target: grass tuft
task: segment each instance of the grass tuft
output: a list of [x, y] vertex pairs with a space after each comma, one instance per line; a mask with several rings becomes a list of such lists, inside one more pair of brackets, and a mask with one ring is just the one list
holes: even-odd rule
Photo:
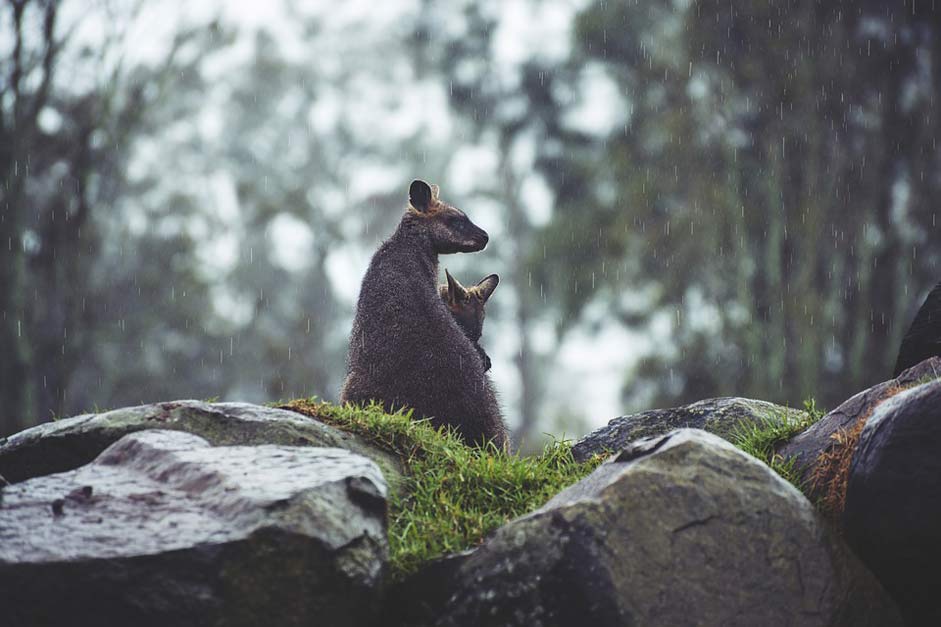
[[360, 435], [400, 456], [406, 467], [405, 485], [390, 500], [389, 525], [390, 560], [393, 579], [401, 579], [429, 560], [478, 545], [489, 533], [512, 519], [538, 508], [562, 489], [586, 476], [601, 462], [600, 456], [586, 463], [574, 462], [569, 441], [554, 441], [547, 445], [541, 455], [529, 457], [508, 454], [492, 446], [486, 448], [468, 447], [451, 431], [434, 429], [425, 421], [411, 420], [411, 412], [388, 414], [378, 405], [359, 406], [338, 406], [312, 399], [292, 401], [282, 407], [305, 414], [344, 430]]
[[803, 491], [800, 469], [796, 467], [796, 460], [792, 458], [785, 458], [777, 453], [776, 449], [782, 444], [820, 420], [826, 412], [817, 408], [814, 398], [804, 401], [804, 412], [787, 409], [780, 415], [767, 416], [756, 423], [741, 423], [732, 432], [732, 442], [740, 449], [764, 462], [781, 476], [799, 489]]

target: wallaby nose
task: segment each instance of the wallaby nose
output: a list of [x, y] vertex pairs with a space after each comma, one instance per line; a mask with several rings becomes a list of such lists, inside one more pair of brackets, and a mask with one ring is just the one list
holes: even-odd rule
[[471, 222], [463, 231], [464, 238], [462, 244], [458, 249], [462, 252], [476, 252], [484, 249], [489, 241], [489, 236], [485, 231]]

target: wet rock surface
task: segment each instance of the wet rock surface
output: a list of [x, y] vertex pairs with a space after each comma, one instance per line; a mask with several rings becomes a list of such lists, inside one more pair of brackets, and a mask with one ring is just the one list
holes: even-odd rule
[[[852, 456], [857, 440], [847, 435], [858, 434], [877, 406], [900, 389], [927, 378], [941, 376], [941, 358], [934, 357], [920, 363], [904, 372], [896, 378], [881, 383], [856, 394], [828, 413], [819, 421], [781, 447], [778, 452], [783, 457], [794, 460], [800, 472], [805, 492], [813, 502], [826, 497], [828, 492], [845, 490], [845, 486], [833, 486], [834, 482], [843, 482], [836, 474], [846, 471], [846, 465], [828, 463], [828, 457], [833, 459], [847, 455]], [[854, 449], [844, 452], [840, 449], [847, 445]]]
[[103, 625], [298, 625], [305, 624], [360, 625], [374, 618], [387, 552], [385, 525], [387, 487], [378, 466], [368, 459], [341, 449], [270, 446], [212, 447], [201, 437], [174, 431], [152, 430], [128, 435], [107, 449], [92, 463], [75, 470], [5, 486], [0, 493], [0, 601], [5, 625], [71, 625], [78, 615]]
[[586, 479], [560, 493], [540, 509], [505, 526], [457, 567], [449, 600], [427, 616], [427, 622], [442, 625], [674, 625], [697, 624], [734, 625], [900, 625], [898, 610], [875, 579], [839, 540], [826, 531], [807, 499], [770, 469], [718, 437], [703, 431], [682, 429], [665, 436], [638, 441], [610, 459]]
[[213, 403], [185, 400], [130, 407], [94, 414], [87, 414], [42, 424], [0, 440], [0, 475], [13, 483], [30, 478], [73, 469], [90, 462], [107, 447], [127, 434], [147, 429], [179, 430], [201, 436], [214, 446], [268, 444], [343, 448], [373, 459], [380, 467], [393, 488], [398, 485], [402, 469], [398, 458], [358, 437], [292, 411], [244, 403]]
[[938, 566], [941, 561], [941, 380], [935, 380], [899, 394], [881, 404], [863, 429], [851, 467], [842, 522], [847, 539], [864, 561], [894, 596], [910, 625], [941, 625], [941, 603], [938, 598]]
[[728, 440], [739, 425], [759, 423], [765, 420], [797, 420], [804, 415], [803, 411], [785, 407], [764, 401], [735, 397], [722, 397], [704, 400], [681, 407], [649, 410], [636, 414], [614, 418], [607, 425], [588, 434], [574, 445], [573, 454], [576, 460], [585, 461], [595, 454], [617, 452], [632, 442], [642, 438], [661, 435], [678, 428], [697, 428], [713, 433]]

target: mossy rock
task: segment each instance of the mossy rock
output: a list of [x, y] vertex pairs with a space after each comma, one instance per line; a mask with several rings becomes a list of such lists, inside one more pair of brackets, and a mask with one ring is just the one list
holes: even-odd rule
[[452, 594], [426, 612], [425, 624], [452, 627], [472, 625], [676, 625], [680, 624], [878, 626], [902, 624], [896, 606], [872, 575], [818, 517], [807, 499], [765, 465], [717, 437], [699, 430], [684, 429], [634, 443], [609, 459], [585, 479], [563, 491], [539, 509], [502, 527], [471, 555], [455, 564], [450, 573]]
[[777, 447], [776, 455], [790, 464], [798, 471], [798, 482], [807, 496], [830, 517], [838, 519], [843, 510], [851, 462], [855, 453], [864, 427], [879, 406], [899, 393], [925, 383], [938, 379], [941, 372], [941, 358], [932, 357], [905, 371], [897, 377], [873, 386], [856, 394], [825, 415], [812, 426], [791, 438]]
[[658, 436], [679, 428], [694, 428], [704, 430], [734, 443], [736, 433], [745, 425], [764, 425], [769, 421], [800, 422], [806, 419], [806, 412], [764, 401], [737, 397], [721, 397], [699, 401], [688, 405], [673, 408], [649, 410], [636, 414], [614, 418], [607, 425], [588, 434], [573, 446], [573, 455], [576, 460], [585, 460], [593, 455], [617, 452], [636, 440], [647, 437]]
[[89, 463], [106, 448], [127, 434], [148, 429], [178, 430], [198, 435], [214, 446], [254, 445], [265, 444], [342, 448], [372, 459], [380, 468], [393, 491], [401, 483], [402, 463], [396, 455], [372, 443], [366, 438], [330, 426], [313, 418], [288, 410], [245, 403], [210, 403], [192, 400], [182, 400], [124, 408], [97, 414], [87, 414], [42, 424], [0, 440], [0, 476], [13, 483], [40, 476], [71, 470]]

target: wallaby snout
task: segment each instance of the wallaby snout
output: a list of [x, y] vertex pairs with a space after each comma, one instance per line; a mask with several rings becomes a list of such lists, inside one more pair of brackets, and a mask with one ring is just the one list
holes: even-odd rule
[[476, 252], [484, 249], [489, 241], [489, 235], [482, 229], [474, 224], [468, 218], [466, 228], [464, 229], [466, 238], [455, 252]]
[[484, 230], [480, 228], [473, 225], [476, 230], [475, 236], [472, 240], [475, 246], [474, 251], [484, 250], [489, 241], [489, 236]]

